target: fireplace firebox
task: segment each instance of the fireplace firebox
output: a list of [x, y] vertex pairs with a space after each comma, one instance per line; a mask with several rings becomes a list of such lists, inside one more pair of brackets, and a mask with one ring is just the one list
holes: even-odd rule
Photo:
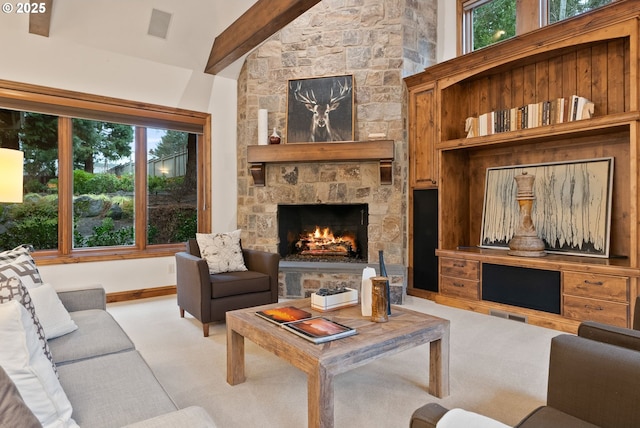
[[279, 254], [285, 260], [312, 261], [351, 262], [367, 261], [368, 204], [303, 204], [301, 205], [278, 205], [278, 216]]

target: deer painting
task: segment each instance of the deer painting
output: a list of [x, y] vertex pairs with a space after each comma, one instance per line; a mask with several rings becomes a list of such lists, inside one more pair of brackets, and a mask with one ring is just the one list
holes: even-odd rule
[[[352, 129], [345, 129], [345, 120], [351, 127], [351, 100], [352, 86], [350, 76], [338, 78], [322, 78], [330, 80], [330, 85], [321, 86], [314, 81], [315, 85], [300, 81], [290, 83], [290, 101], [294, 101], [305, 109], [306, 113], [298, 118], [299, 126], [300, 141], [320, 142], [337, 141], [345, 141], [345, 131], [350, 133], [347, 139], [352, 139]], [[336, 122], [340, 121], [337, 126], [332, 125], [332, 112], [339, 110], [347, 117], [333, 118]], [[290, 143], [296, 141], [289, 138]], [[316, 81], [321, 79], [312, 79]]]

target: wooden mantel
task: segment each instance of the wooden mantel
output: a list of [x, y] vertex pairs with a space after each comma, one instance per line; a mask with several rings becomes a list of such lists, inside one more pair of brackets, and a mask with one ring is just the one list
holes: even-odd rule
[[366, 160], [375, 160], [380, 162], [380, 176], [381, 184], [392, 184], [392, 162], [394, 158], [394, 140], [376, 140], [374, 141], [340, 142], [320, 143], [297, 143], [274, 145], [253, 145], [247, 147], [247, 159], [250, 165], [250, 171], [254, 180], [254, 186], [265, 186], [265, 174], [266, 164], [271, 163], [316, 162], [338, 162]]

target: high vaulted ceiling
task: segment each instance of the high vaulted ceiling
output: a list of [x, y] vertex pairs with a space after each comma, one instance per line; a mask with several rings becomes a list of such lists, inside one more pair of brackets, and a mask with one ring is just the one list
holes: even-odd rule
[[[134, 0], [45, 0], [46, 14], [34, 14], [30, 15], [29, 32], [46, 37], [58, 37], [71, 39], [76, 43], [94, 48], [188, 69], [223, 75], [226, 68], [296, 17], [321, 0]], [[148, 31], [153, 8], [171, 15], [166, 39], [149, 35]]]

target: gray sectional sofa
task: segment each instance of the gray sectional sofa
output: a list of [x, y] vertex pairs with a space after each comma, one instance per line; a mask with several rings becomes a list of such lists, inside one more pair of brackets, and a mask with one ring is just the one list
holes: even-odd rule
[[[73, 408], [72, 418], [83, 428], [118, 427], [128, 426], [138, 428], [155, 427], [187, 427], [192, 428], [216, 427], [211, 418], [204, 409], [195, 406], [179, 409], [161, 385], [126, 333], [106, 310], [105, 292], [101, 287], [87, 289], [59, 292], [58, 295], [79, 329], [48, 341], [57, 369], [60, 382]], [[0, 377], [0, 382], [11, 382], [5, 378]]]

